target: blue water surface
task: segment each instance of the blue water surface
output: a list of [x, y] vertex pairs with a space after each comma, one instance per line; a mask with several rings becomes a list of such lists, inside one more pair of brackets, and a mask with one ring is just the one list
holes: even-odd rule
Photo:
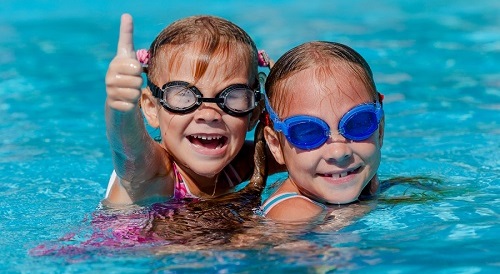
[[[253, 272], [372, 273], [497, 273], [500, 268], [500, 178], [500, 2], [494, 0], [464, 1], [399, 1], [393, 0], [325, 1], [163, 1], [3, 0], [0, 9], [0, 229], [0, 273], [19, 273], [104, 272], [109, 273], [192, 272], [249, 273]], [[403, 184], [388, 190], [369, 213], [343, 228], [305, 231], [299, 237], [311, 245], [280, 249], [272, 246], [239, 249], [187, 250], [171, 254], [152, 253], [145, 248], [90, 249], [73, 255], [69, 251], [63, 256], [35, 256], [29, 251], [42, 244], [55, 243], [62, 237], [66, 246], [81, 243], [90, 234], [89, 221], [104, 195], [112, 164], [104, 124], [104, 77], [109, 63], [115, 54], [120, 15], [124, 12], [132, 13], [135, 23], [134, 39], [137, 48], [146, 48], [162, 28], [177, 19], [194, 14], [211, 14], [229, 19], [248, 31], [260, 49], [265, 49], [275, 59], [292, 47], [309, 40], [329, 40], [348, 44], [361, 53], [371, 65], [378, 88], [385, 96], [386, 127], [380, 176], [383, 180], [401, 176], [414, 178], [431, 188], [422, 190], [410, 184]]]

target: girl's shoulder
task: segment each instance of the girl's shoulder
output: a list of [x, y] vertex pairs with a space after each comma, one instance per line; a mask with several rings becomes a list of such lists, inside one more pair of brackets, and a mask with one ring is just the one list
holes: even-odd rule
[[281, 191], [279, 190], [269, 198], [265, 202], [261, 207], [262, 213], [267, 217], [275, 220], [284, 221], [304, 221], [309, 220], [317, 216], [326, 209], [326, 206], [294, 191]]

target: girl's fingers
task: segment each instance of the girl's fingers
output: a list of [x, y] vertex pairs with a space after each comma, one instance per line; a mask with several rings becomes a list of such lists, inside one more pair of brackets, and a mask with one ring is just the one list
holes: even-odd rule
[[117, 56], [123, 57], [127, 57], [136, 59], [134, 50], [133, 37], [133, 22], [131, 14], [123, 14], [121, 17], [119, 36], [117, 50]]

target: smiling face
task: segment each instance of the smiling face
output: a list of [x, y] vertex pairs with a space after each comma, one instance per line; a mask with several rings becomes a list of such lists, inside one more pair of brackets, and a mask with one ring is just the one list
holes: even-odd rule
[[[176, 114], [165, 110], [155, 97], [154, 99], [154, 110], [151, 115], [146, 114], [149, 124], [160, 127], [162, 144], [173, 158], [177, 165], [197, 181], [204, 181], [199, 177], [213, 178], [227, 165], [233, 160], [242, 147], [245, 140], [246, 132], [249, 126], [249, 116], [239, 117], [232, 116], [221, 110], [217, 104], [204, 102], [195, 111], [185, 114]], [[157, 86], [163, 86], [166, 82], [177, 81], [184, 81], [196, 86], [205, 98], [213, 98], [221, 91], [232, 84], [244, 84], [250, 86], [254, 84], [250, 80], [254, 77], [247, 64], [240, 58], [228, 58], [221, 54], [213, 56], [204, 74], [198, 79], [194, 79], [197, 59], [199, 55], [196, 45], [180, 49], [183, 53], [174, 57], [175, 62], [169, 62], [161, 68], [157, 78], [153, 80]], [[173, 58], [167, 54], [161, 54], [160, 58]], [[147, 103], [142, 107], [147, 109]]]
[[373, 97], [363, 82], [352, 73], [352, 69], [347, 66], [337, 65], [326, 68], [309, 68], [301, 71], [286, 79], [282, 85], [283, 91], [274, 95], [280, 97], [286, 95], [286, 99], [280, 102], [282, 111], [278, 112], [281, 120], [294, 115], [309, 115], [323, 119], [331, 129], [331, 136], [324, 144], [314, 150], [302, 150], [295, 147], [288, 142], [282, 133], [277, 133], [269, 128], [266, 129], [266, 139], [274, 156], [278, 162], [286, 164], [289, 174], [289, 180], [300, 193], [317, 201], [338, 204], [348, 203], [357, 199], [363, 189], [375, 175], [380, 163], [383, 132], [383, 123], [367, 140], [356, 142], [347, 139], [337, 132], [339, 121], [346, 112], [360, 104], [373, 102]]

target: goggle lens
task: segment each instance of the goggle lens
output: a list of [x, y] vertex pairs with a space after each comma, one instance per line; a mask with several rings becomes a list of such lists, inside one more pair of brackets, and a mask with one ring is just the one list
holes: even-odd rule
[[162, 103], [170, 108], [175, 110], [180, 111], [188, 110], [196, 106], [197, 102], [197, 97], [195, 93], [190, 89], [183, 85], [173, 84], [165, 87], [162, 100], [163, 99]]
[[245, 112], [254, 108], [256, 104], [256, 99], [254, 94], [255, 92], [248, 88], [236, 87], [228, 90], [225, 96], [224, 101], [224, 105], [229, 109], [235, 112]]
[[329, 130], [328, 125], [324, 124], [325, 125], [309, 120], [301, 122], [297, 122], [289, 125], [287, 137], [290, 142], [291, 143], [298, 148], [307, 150], [309, 149], [313, 149], [320, 146], [328, 139], [329, 135]]
[[349, 139], [356, 141], [360, 141], [364, 140], [368, 138], [375, 132], [378, 127], [378, 122], [377, 118], [376, 113], [372, 111], [364, 110], [365, 111], [356, 112], [342, 120], [341, 126], [339, 130], [342, 135]]

